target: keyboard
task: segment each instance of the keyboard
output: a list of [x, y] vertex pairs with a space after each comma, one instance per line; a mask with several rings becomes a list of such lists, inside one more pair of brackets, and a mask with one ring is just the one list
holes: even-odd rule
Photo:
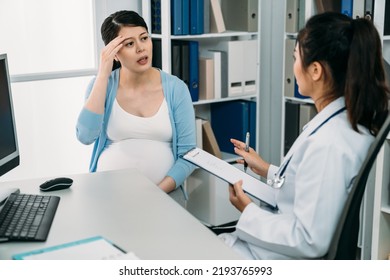
[[12, 193], [4, 205], [0, 212], [0, 241], [44, 241], [46, 240], [59, 203], [60, 198], [56, 196], [46, 195], [37, 195], [17, 193]]

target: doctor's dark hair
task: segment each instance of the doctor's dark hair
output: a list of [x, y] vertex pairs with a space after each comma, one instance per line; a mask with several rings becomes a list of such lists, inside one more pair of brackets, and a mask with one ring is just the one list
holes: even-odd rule
[[[148, 28], [143, 18], [137, 13], [133, 11], [125, 10], [121, 10], [123, 11], [118, 11], [112, 14], [106, 18], [102, 24], [101, 29], [101, 33], [102, 39], [105, 45], [106, 45], [118, 36], [119, 32], [122, 27], [126, 26], [133, 27], [140, 26], [145, 28], [148, 33]], [[120, 63], [118, 61], [114, 61], [113, 70], [120, 67]]]
[[340, 13], [326, 12], [311, 17], [307, 22], [304, 28], [298, 33], [297, 42], [299, 46], [303, 69], [307, 69], [314, 61], [320, 63], [324, 69], [325, 81], [328, 86], [327, 100], [332, 101], [341, 96], [345, 96], [348, 117], [353, 129], [358, 131], [358, 124], [365, 126], [370, 130], [371, 134], [376, 135], [387, 116], [388, 109], [389, 89], [386, 83], [382, 52], [381, 40], [376, 28], [371, 21], [363, 18], [353, 19]]

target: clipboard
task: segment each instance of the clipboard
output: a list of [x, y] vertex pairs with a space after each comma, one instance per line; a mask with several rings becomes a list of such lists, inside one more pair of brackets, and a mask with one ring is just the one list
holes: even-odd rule
[[233, 184], [240, 180], [243, 180], [243, 191], [274, 208], [277, 207], [275, 196], [275, 190], [270, 186], [244, 172], [225, 161], [197, 147], [195, 147], [185, 153], [182, 157], [184, 159], [225, 181], [230, 184]]

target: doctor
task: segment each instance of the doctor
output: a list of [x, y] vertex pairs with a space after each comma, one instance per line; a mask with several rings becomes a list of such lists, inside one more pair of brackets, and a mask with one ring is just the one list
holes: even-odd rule
[[280, 168], [265, 162], [252, 148], [245, 152], [245, 143], [232, 139], [236, 153], [240, 155], [254, 172], [268, 179], [268, 183], [274, 187], [279, 210], [271, 212], [253, 203], [243, 191], [241, 180], [229, 188], [231, 203], [242, 213], [237, 224], [235, 232], [220, 234], [226, 243], [245, 257], [251, 259], [307, 259], [320, 258], [326, 254], [351, 185], [365, 157], [369, 147], [387, 115], [389, 90], [385, 83], [380, 37], [372, 22], [364, 19], [352, 19], [339, 13], [323, 13], [312, 17], [298, 35], [294, 55], [294, 73], [301, 94], [312, 98], [318, 113], [306, 126], [284, 159]]

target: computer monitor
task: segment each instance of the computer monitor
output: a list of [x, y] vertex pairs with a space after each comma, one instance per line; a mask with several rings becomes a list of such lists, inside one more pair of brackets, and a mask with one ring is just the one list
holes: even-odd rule
[[17, 137], [14, 114], [11, 90], [10, 81], [7, 58], [7, 54], [0, 54], [0, 176], [1, 176], [18, 166], [20, 163], [20, 158]]

